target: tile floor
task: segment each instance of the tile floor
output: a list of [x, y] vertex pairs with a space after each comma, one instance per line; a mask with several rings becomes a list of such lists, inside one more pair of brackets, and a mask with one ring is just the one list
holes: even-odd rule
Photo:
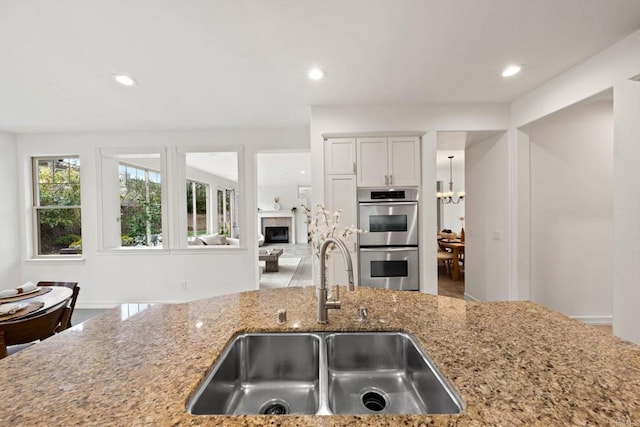
[[300, 256], [301, 260], [289, 284], [290, 287], [299, 286], [308, 286], [313, 284], [312, 273], [312, 268], [313, 256], [311, 252], [311, 245], [305, 244], [292, 244], [288, 243], [284, 244], [280, 243], [274, 243], [270, 244], [264, 244], [262, 248], [276, 247], [284, 249], [281, 258], [296, 258]]

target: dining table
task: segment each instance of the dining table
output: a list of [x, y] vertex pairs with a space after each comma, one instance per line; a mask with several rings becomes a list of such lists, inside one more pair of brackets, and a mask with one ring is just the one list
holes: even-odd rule
[[465, 243], [459, 239], [439, 239], [438, 243], [441, 247], [452, 250], [453, 255], [453, 262], [452, 279], [455, 281], [460, 281], [461, 279], [459, 259], [460, 261], [460, 255], [464, 253]]
[[60, 286], [54, 286], [50, 287], [40, 287], [34, 292], [4, 298], [0, 298], [0, 304], [15, 303], [27, 304], [23, 309], [19, 310], [12, 314], [7, 316], [0, 316], [0, 324], [7, 321], [11, 321], [25, 319], [36, 315], [62, 303], [72, 296], [73, 291], [69, 288]]

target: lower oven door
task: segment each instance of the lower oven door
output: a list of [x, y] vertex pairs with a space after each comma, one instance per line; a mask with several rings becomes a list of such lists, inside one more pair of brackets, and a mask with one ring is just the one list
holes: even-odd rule
[[419, 290], [419, 278], [418, 247], [377, 247], [375, 248], [359, 248], [359, 257], [360, 286], [398, 290]]

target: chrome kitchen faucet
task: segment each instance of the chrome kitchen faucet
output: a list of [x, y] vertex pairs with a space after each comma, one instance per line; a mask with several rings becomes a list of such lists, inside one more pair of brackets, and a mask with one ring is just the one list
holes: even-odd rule
[[334, 237], [328, 237], [323, 243], [320, 248], [320, 283], [317, 289], [317, 322], [323, 324], [328, 323], [328, 309], [340, 309], [341, 305], [339, 298], [338, 286], [336, 286], [335, 299], [331, 301], [327, 301], [326, 270], [326, 252], [329, 245], [334, 244], [341, 251], [345, 261], [346, 269], [348, 276], [348, 280], [347, 291], [354, 291], [353, 267], [351, 258], [348, 250], [345, 244], [341, 239]]

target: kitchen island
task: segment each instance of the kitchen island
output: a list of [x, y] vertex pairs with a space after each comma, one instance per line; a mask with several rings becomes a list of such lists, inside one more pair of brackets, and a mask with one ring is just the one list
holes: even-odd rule
[[[418, 293], [361, 288], [353, 292], [341, 291], [342, 309], [330, 311], [327, 326], [315, 322], [315, 287], [301, 287], [244, 292], [181, 304], [155, 304], [134, 314], [126, 304], [0, 361], [0, 425], [24, 426], [49, 425], [152, 425], [324, 425], [525, 425], [603, 425], [640, 426], [640, 347], [530, 302], [498, 302], [478, 303]], [[466, 406], [461, 415], [255, 416], [195, 416], [185, 412], [186, 403], [230, 339], [243, 332], [369, 331], [405, 331], [415, 336], [439, 369], [460, 393]], [[367, 306], [370, 320], [358, 322], [358, 307]], [[279, 308], [287, 309], [287, 323], [278, 325], [276, 313]]]

